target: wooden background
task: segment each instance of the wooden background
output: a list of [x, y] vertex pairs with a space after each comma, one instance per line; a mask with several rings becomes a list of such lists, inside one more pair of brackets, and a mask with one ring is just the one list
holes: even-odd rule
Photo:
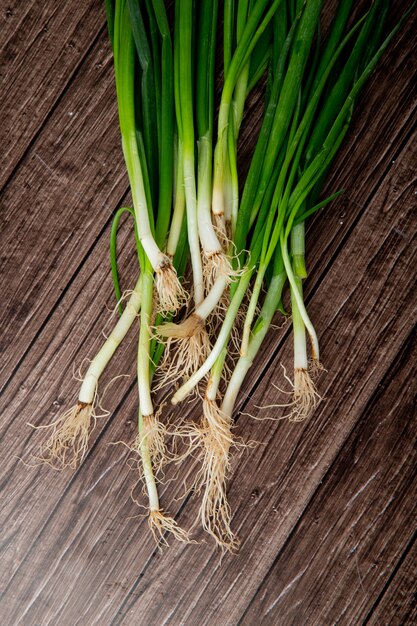
[[[416, 624], [415, 443], [416, 339], [415, 335], [416, 199], [416, 13], [409, 19], [364, 92], [349, 133], [329, 179], [328, 190], [346, 189], [344, 194], [311, 223], [308, 232], [309, 278], [305, 284], [309, 311], [317, 327], [326, 369], [317, 383], [325, 398], [312, 418], [302, 424], [253, 420], [244, 413], [262, 416], [257, 406], [283, 400], [272, 384], [285, 385], [280, 363], [291, 363], [290, 328], [273, 329], [242, 390], [235, 434], [262, 442], [235, 459], [229, 487], [234, 529], [242, 539], [239, 554], [221, 556], [211, 541], [190, 546], [174, 543], [160, 553], [138, 508], [129, 497], [134, 478], [126, 463], [129, 454], [123, 446], [108, 446], [112, 442], [133, 439], [138, 401], [134, 374], [135, 332], [121, 349], [105, 377], [107, 382], [119, 371], [130, 375], [111, 384], [104, 401], [112, 416], [100, 421], [93, 435], [91, 450], [81, 467], [74, 472], [27, 466], [45, 434], [26, 424], [47, 424], [77, 397], [72, 368], [94, 353], [113, 304], [108, 261], [109, 225], [114, 211], [128, 200], [128, 184], [120, 148], [111, 58], [102, 0], [56, 2], [5, 0], [1, 9], [2, 150], [1, 273], [1, 383], [3, 387], [1, 430], [1, 624], [30, 626], [117, 625], [248, 625]], [[198, 505], [196, 498], [183, 498], [183, 481], [196, 470], [191, 462], [181, 467], [178, 480], [161, 487], [161, 503], [187, 528], [194, 521]], [[136, 269], [128, 228], [122, 230], [124, 289], [132, 285]], [[260, 117], [260, 101], [254, 96], [250, 104], [251, 121]], [[392, 23], [408, 3], [395, 1]], [[194, 411], [191, 404], [176, 409], [183, 416]], [[244, 142], [248, 147], [254, 131], [247, 125]], [[205, 539], [196, 529], [195, 539]]]

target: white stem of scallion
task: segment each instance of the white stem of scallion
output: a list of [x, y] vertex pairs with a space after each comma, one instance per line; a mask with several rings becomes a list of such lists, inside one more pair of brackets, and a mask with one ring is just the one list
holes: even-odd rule
[[[301, 369], [308, 370], [308, 361], [305, 326], [297, 304], [297, 300], [294, 293], [294, 289], [291, 287], [292, 318], [293, 326], [294, 354], [294, 370]], [[295, 276], [295, 282], [297, 285], [297, 290], [300, 294], [302, 288], [301, 283], [301, 279]]]
[[198, 306], [204, 299], [204, 287], [202, 263], [199, 238], [198, 229], [196, 188], [194, 164], [194, 154], [192, 150], [191, 154], [184, 146], [184, 180], [187, 215], [188, 237], [193, 275], [194, 297], [195, 304]]
[[317, 335], [313, 325], [309, 317], [304, 304], [303, 299], [297, 286], [296, 278], [294, 275], [288, 252], [287, 244], [287, 240], [283, 235], [281, 238], [281, 247], [284, 264], [290, 285], [302, 319], [310, 337], [312, 352], [312, 360], [319, 362], [319, 347]]
[[149, 448], [148, 438], [146, 436], [143, 418], [141, 412], [139, 415], [139, 427], [138, 427], [140, 446], [140, 452], [142, 463], [143, 471], [149, 502], [149, 508], [151, 512], [159, 510], [159, 500], [156, 482], [153, 470], [151, 456]]
[[201, 319], [206, 320], [208, 316], [212, 313], [218, 304], [227, 286], [228, 282], [228, 277], [221, 274], [215, 281], [210, 291], [207, 295], [205, 299], [197, 306], [195, 310], [195, 314]]
[[252, 364], [252, 360], [248, 356], [240, 357], [234, 369], [222, 402], [221, 409], [224, 414], [232, 417], [233, 412], [237, 397], [246, 375]]
[[202, 248], [206, 257], [214, 254], [218, 254], [222, 252], [222, 248], [213, 226], [211, 215], [211, 201], [212, 197], [211, 188], [211, 162], [212, 152], [210, 136], [207, 135], [199, 138], [198, 146], [198, 230]]
[[130, 180], [135, 217], [139, 238], [142, 245], [154, 271], [156, 271], [166, 263], [167, 258], [158, 247], [152, 234], [150, 223], [142, 172], [137, 146], [137, 142], [136, 137], [132, 132], [127, 135], [122, 135], [122, 145]]
[[88, 404], [93, 403], [99, 379], [101, 375], [131, 327], [138, 314], [141, 304], [141, 278], [139, 278], [132, 293], [129, 298], [122, 314], [111, 333], [90, 364], [82, 383], [78, 399], [81, 402]]
[[143, 272], [142, 277], [142, 291], [141, 322], [139, 336], [137, 365], [137, 369], [139, 396], [139, 400], [141, 413], [144, 417], [153, 415], [153, 405], [151, 397], [150, 358], [151, 332], [150, 328], [153, 303], [153, 276], [152, 272], [148, 266]]

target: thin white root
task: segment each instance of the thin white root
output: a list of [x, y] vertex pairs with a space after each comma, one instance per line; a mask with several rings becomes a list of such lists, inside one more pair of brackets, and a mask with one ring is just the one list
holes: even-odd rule
[[193, 314], [180, 324], [166, 323], [157, 327], [156, 331], [159, 339], [161, 338], [166, 339], [166, 350], [158, 374], [158, 382], [155, 389], [160, 389], [169, 384], [174, 384], [181, 379], [188, 379], [201, 365], [208, 356], [210, 349], [210, 342], [208, 334], [205, 327], [204, 321], [195, 314]]
[[84, 459], [88, 449], [88, 440], [91, 432], [95, 426], [97, 417], [94, 409], [94, 405], [78, 402], [77, 404], [66, 411], [63, 415], [50, 425], [37, 427], [34, 428], [51, 428], [52, 432], [46, 443], [41, 446], [39, 460], [57, 469], [63, 469], [68, 467], [75, 469]]
[[313, 413], [320, 402], [321, 398], [313, 381], [310, 376], [309, 372], [305, 369], [295, 369], [294, 374], [293, 400], [291, 412], [289, 416], [289, 421], [298, 422], [305, 420]]
[[232, 280], [234, 273], [230, 260], [223, 251], [206, 254], [204, 252], [203, 267], [203, 275], [205, 286], [205, 292], [209, 293], [218, 277], [227, 277], [228, 282]]
[[156, 268], [155, 277], [155, 281], [158, 301], [157, 304], [158, 312], [162, 314], [175, 313], [189, 302], [189, 295], [180, 282], [175, 269], [169, 257], [166, 257], [166, 260]]
[[232, 423], [231, 418], [223, 413], [216, 402], [205, 398], [203, 404], [204, 415], [201, 426], [195, 424], [188, 427], [188, 432], [182, 431], [189, 437], [191, 453], [201, 460], [202, 466], [197, 474], [193, 488], [197, 492], [203, 492], [202, 502], [199, 511], [199, 518], [205, 531], [212, 536], [218, 545], [224, 550], [235, 551], [238, 547], [239, 541], [231, 529], [231, 512], [226, 493], [226, 482], [230, 466], [230, 447], [237, 445], [231, 431]]
[[168, 542], [164, 534], [168, 533], [172, 534], [176, 540], [186, 543], [193, 543], [190, 539], [188, 533], [178, 525], [174, 518], [171, 517], [164, 514], [162, 510], [158, 509], [154, 509], [149, 511], [148, 521], [149, 527], [157, 544], [162, 544], [168, 546]]
[[320, 372], [325, 371], [327, 371], [323, 365], [319, 360], [315, 359], [311, 359], [309, 363], [309, 370], [310, 372], [313, 377], [317, 376]]
[[168, 433], [166, 426], [155, 415], [143, 416], [143, 433], [139, 433], [136, 437], [130, 449], [140, 456], [141, 452], [141, 445], [146, 438], [153, 469], [156, 474], [160, 473], [165, 465], [172, 461], [173, 459], [167, 449], [165, 443]]

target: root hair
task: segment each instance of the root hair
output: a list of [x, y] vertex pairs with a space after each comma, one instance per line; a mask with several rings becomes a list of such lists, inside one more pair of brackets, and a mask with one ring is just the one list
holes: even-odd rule
[[212, 220], [214, 229], [220, 244], [223, 250], [227, 250], [229, 245], [230, 239], [229, 235], [227, 231], [227, 226], [224, 214], [212, 214]]
[[203, 275], [206, 293], [209, 293], [217, 278], [221, 276], [227, 277], [228, 281], [231, 281], [234, 273], [229, 259], [224, 251], [218, 251], [207, 254], [203, 253]]
[[142, 416], [144, 432], [138, 433], [133, 443], [130, 447], [131, 451], [137, 453], [140, 458], [141, 452], [141, 444], [146, 440], [150, 455], [153, 469], [157, 474], [161, 472], [164, 467], [172, 460], [171, 456], [166, 447], [165, 442], [168, 435], [167, 427], [161, 422], [157, 415], [152, 414], [147, 416]]
[[318, 376], [320, 372], [325, 371], [327, 371], [323, 365], [319, 360], [312, 358], [309, 363], [309, 370], [312, 376], [314, 377]]
[[157, 296], [157, 306], [158, 312], [162, 314], [175, 313], [189, 302], [189, 295], [182, 285], [180, 281], [169, 257], [166, 257], [166, 261], [157, 267], [155, 273], [155, 280]]
[[197, 370], [207, 357], [210, 351], [210, 340], [203, 320], [195, 314], [193, 314], [180, 324], [167, 323], [157, 327], [156, 331], [159, 338], [162, 337], [166, 339], [166, 349], [164, 355], [158, 374], [158, 381], [155, 389], [159, 389], [163, 388], [169, 384], [174, 384], [183, 379], [188, 379], [190, 375]]
[[45, 443], [41, 445], [40, 454], [36, 459], [56, 469], [64, 469], [68, 467], [75, 469], [85, 458], [88, 448], [88, 440], [90, 435], [96, 424], [97, 416], [95, 412], [94, 404], [86, 404], [78, 401], [77, 404], [66, 411], [56, 420], [51, 424], [44, 426], [33, 426], [38, 429], [43, 428], [52, 429], [50, 436]]
[[193, 543], [190, 539], [188, 533], [178, 525], [174, 518], [171, 517], [164, 514], [162, 510], [158, 509], [153, 509], [149, 511], [148, 521], [149, 527], [156, 542], [159, 546], [163, 545], [168, 546], [168, 542], [165, 536], [169, 532], [176, 540], [186, 543]]
[[205, 531], [214, 538], [217, 544], [223, 550], [235, 551], [240, 543], [231, 529], [231, 512], [226, 493], [226, 482], [230, 468], [230, 450], [236, 443], [231, 431], [232, 423], [231, 418], [222, 412], [216, 401], [210, 400], [206, 397], [203, 402], [203, 418], [201, 426], [194, 424], [189, 426], [187, 434], [190, 440], [191, 453], [197, 455], [201, 463], [201, 468], [197, 474], [193, 488], [198, 493], [202, 492], [202, 501], [199, 511], [199, 518]]
[[313, 381], [308, 371], [300, 368], [301, 369], [295, 369], [294, 374], [293, 400], [291, 412], [289, 416], [289, 420], [295, 422], [303, 421], [312, 415], [319, 403], [321, 398]]

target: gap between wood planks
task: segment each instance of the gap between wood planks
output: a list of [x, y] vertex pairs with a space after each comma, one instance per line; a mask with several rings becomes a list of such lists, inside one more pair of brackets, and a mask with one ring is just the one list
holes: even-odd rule
[[375, 626], [380, 626], [382, 619], [387, 623], [393, 623], [394, 619], [401, 624], [415, 624], [417, 616], [417, 604], [415, 596], [416, 569], [417, 557], [417, 532], [416, 532], [405, 549], [392, 573], [364, 621], [363, 626], [370, 624], [375, 624]]

